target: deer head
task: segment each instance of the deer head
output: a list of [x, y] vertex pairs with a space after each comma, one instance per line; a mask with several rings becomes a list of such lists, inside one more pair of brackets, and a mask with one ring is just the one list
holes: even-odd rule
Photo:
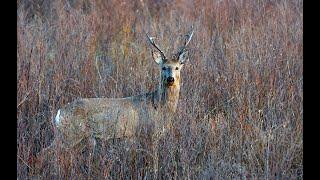
[[193, 35], [193, 29], [190, 33], [185, 36], [184, 43], [183, 45], [176, 54], [174, 54], [171, 58], [167, 58], [161, 49], [155, 44], [154, 39], [155, 38], [150, 37], [146, 34], [150, 44], [155, 48], [153, 49], [152, 50], [152, 56], [155, 62], [159, 65], [161, 74], [161, 81], [164, 86], [165, 84], [165, 87], [169, 87], [178, 85], [180, 81], [180, 72], [183, 66], [188, 59], [188, 53], [187, 46], [189, 43]]

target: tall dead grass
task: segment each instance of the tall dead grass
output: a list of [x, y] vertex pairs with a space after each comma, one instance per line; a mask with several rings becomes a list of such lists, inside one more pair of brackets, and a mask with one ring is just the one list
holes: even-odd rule
[[176, 44], [175, 40], [183, 35], [193, 25], [196, 30], [190, 46], [190, 60], [182, 71], [183, 86], [180, 93], [179, 105], [175, 120], [175, 130], [167, 133], [159, 143], [159, 176], [163, 178], [189, 179], [200, 178], [264, 178], [268, 179], [289, 178], [302, 178], [302, 160], [303, 146], [302, 115], [303, 89], [302, 0], [259, 1], [251, 0], [230, 1], [211, 1], [207, 0], [183, 1], [179, 0], [171, 1], [159, 0], [121, 1], [113, 0], [106, 2], [98, 0], [94, 1], [79, 0], [55, 1], [26, 1], [22, 0], [18, 2], [17, 37], [17, 89], [17, 173], [18, 179], [28, 179], [33, 177], [80, 178], [128, 178], [141, 179], [145, 177], [153, 177], [152, 159], [148, 153], [150, 147], [148, 143], [138, 143], [132, 146], [125, 143], [102, 142], [102, 149], [100, 169], [93, 174], [88, 171], [91, 162], [85, 151], [77, 159], [65, 160], [57, 153], [58, 161], [50, 164], [60, 164], [59, 173], [55, 173], [50, 166], [45, 166], [40, 172], [34, 173], [35, 154], [49, 145], [53, 138], [51, 119], [58, 108], [78, 97], [120, 97], [134, 95], [155, 89], [158, 83], [159, 72], [150, 55], [150, 50], [145, 37], [144, 30], [155, 36], [166, 53], [171, 53]]

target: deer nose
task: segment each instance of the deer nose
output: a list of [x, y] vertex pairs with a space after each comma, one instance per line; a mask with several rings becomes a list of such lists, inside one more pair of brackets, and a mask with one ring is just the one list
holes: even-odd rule
[[172, 77], [168, 77], [167, 80], [168, 83], [173, 83], [174, 82], [174, 78]]

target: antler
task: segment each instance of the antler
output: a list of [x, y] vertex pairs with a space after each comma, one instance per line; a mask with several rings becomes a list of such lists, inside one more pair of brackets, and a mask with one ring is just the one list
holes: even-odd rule
[[163, 60], [167, 59], [166, 58], [164, 54], [160, 49], [159, 47], [158, 49], [158, 47], [155, 43], [152, 37], [149, 37], [147, 33], [146, 34], [146, 35], [151, 45], [153, 45], [160, 53]]
[[191, 32], [189, 34], [185, 35], [185, 40], [184, 45], [183, 45], [178, 53], [178, 57], [185, 51], [187, 46], [191, 40], [193, 35], [194, 31], [193, 27], [190, 28], [192, 29]]
[[187, 34], [186, 37], [184, 45], [184, 48], [188, 45], [193, 35], [194, 31], [193, 29], [191, 32], [192, 33]]

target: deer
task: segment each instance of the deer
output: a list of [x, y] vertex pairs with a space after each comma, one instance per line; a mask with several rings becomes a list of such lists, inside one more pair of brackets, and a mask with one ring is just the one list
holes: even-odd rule
[[115, 138], [126, 138], [130, 139], [134, 137], [139, 128], [153, 128], [155, 132], [162, 132], [169, 127], [167, 119], [172, 119], [176, 111], [178, 103], [180, 90], [180, 73], [184, 64], [188, 61], [188, 51], [187, 47], [192, 38], [193, 30], [185, 36], [183, 44], [178, 51], [168, 58], [155, 42], [153, 37], [151, 37], [146, 33], [147, 40], [152, 47], [151, 52], [153, 59], [159, 67], [160, 73], [160, 79], [158, 87], [155, 91], [133, 96], [121, 98], [80, 98], [58, 109], [55, 118], [51, 118], [54, 129], [55, 138], [51, 146], [54, 146], [58, 141], [63, 149], [69, 149], [75, 147], [82, 141], [87, 139], [95, 145], [95, 139], [100, 139], [106, 141]]

